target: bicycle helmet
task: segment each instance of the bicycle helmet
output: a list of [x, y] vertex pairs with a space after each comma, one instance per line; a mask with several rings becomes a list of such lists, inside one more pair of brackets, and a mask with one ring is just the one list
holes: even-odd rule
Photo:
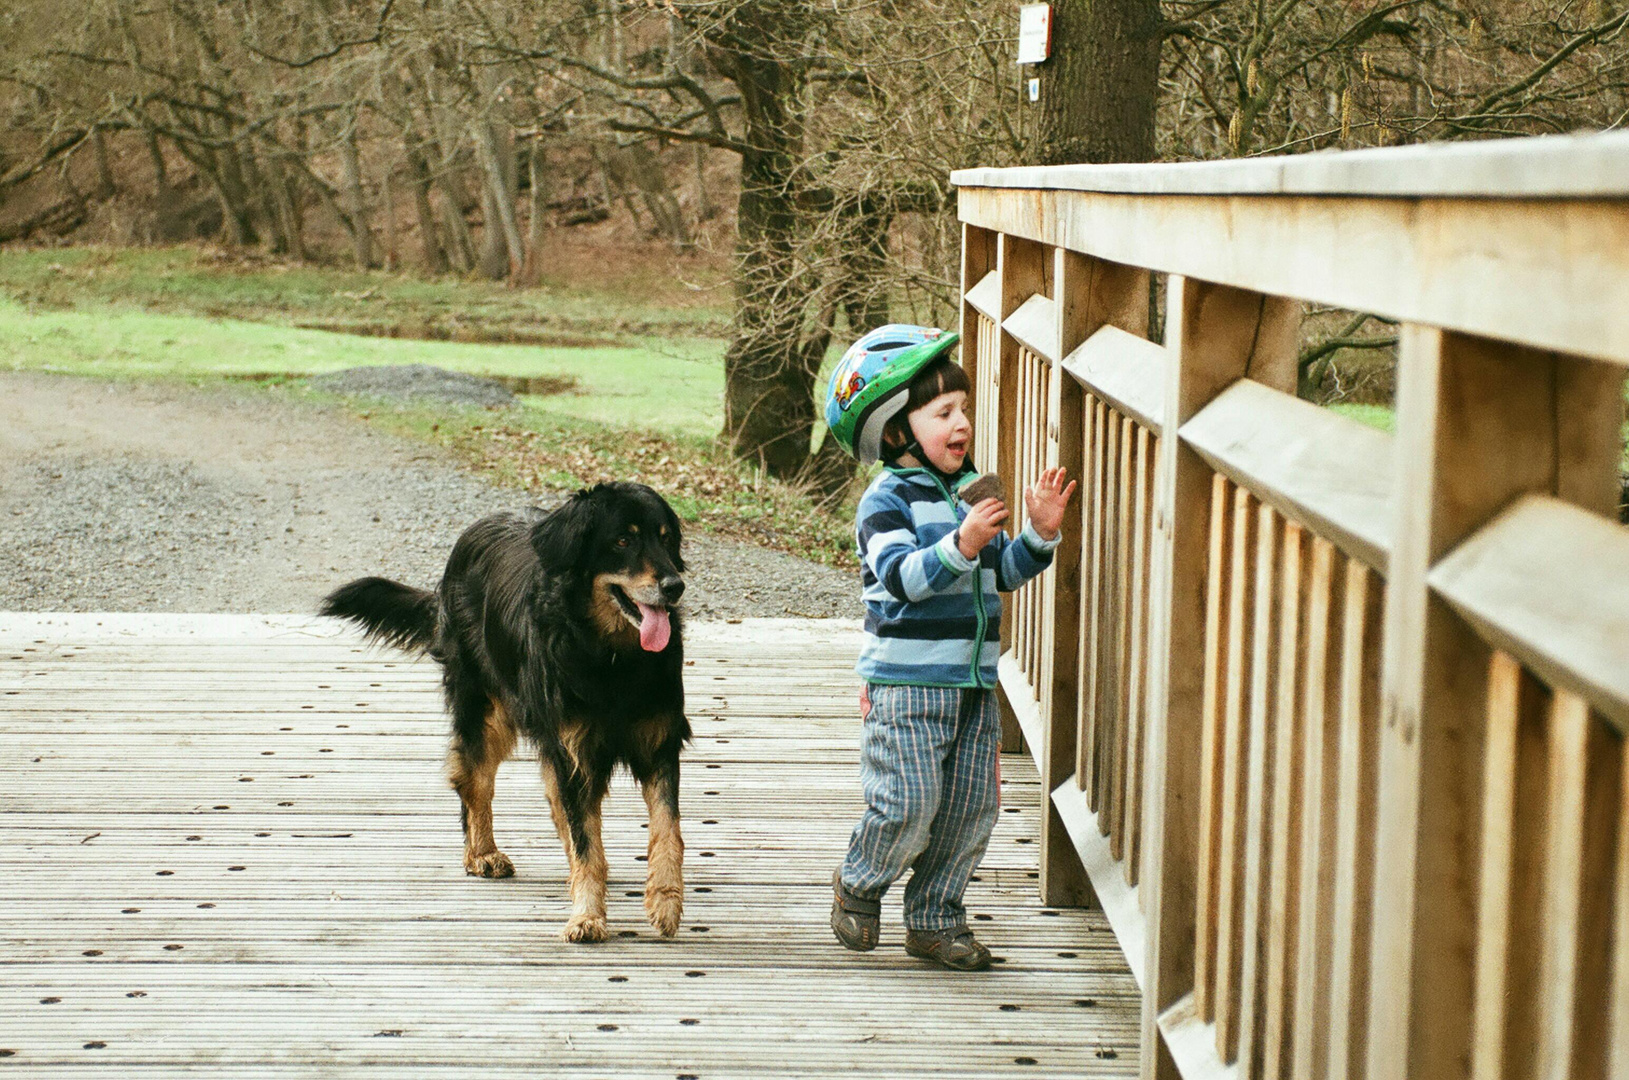
[[834, 370], [825, 405], [825, 421], [830, 432], [844, 450], [868, 466], [880, 459], [884, 426], [906, 405], [911, 381], [920, 370], [958, 344], [959, 335], [934, 328], [907, 324], [888, 324], [866, 333], [850, 346]]

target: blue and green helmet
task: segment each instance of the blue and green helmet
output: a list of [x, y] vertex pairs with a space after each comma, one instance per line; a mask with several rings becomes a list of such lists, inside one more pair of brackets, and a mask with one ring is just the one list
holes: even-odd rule
[[826, 426], [844, 450], [867, 466], [877, 461], [880, 456], [884, 425], [907, 404], [910, 382], [924, 367], [956, 346], [960, 335], [934, 328], [908, 324], [889, 324], [867, 332], [848, 348], [833, 373], [826, 400], [825, 411]]

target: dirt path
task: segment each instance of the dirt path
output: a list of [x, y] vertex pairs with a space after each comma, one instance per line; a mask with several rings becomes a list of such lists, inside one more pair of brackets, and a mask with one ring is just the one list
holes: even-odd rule
[[[170, 384], [118, 384], [37, 374], [0, 373], [0, 609], [80, 611], [311, 612], [324, 592], [348, 578], [376, 573], [425, 586], [434, 585], [452, 543], [465, 526], [485, 513], [524, 506], [529, 497], [473, 477], [435, 448], [377, 433], [341, 412], [283, 399], [265, 390], [201, 390]], [[859, 616], [858, 583], [848, 574], [734, 541], [695, 534], [687, 539], [687, 608], [693, 617]]]

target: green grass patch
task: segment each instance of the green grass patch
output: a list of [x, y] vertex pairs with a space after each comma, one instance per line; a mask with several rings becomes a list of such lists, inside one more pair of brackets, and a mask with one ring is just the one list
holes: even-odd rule
[[577, 383], [573, 392], [524, 398], [527, 408], [544, 413], [693, 436], [711, 436], [720, 428], [723, 387], [722, 342], [703, 339], [652, 340], [586, 348], [492, 345], [363, 337], [232, 319], [152, 313], [124, 308], [43, 310], [0, 298], [0, 354], [11, 369], [41, 369], [112, 378], [173, 378], [246, 377], [295, 378], [354, 367], [394, 364], [426, 364], [473, 374], [566, 378]]
[[1350, 404], [1338, 403], [1327, 406], [1332, 411], [1355, 420], [1368, 426], [1388, 433], [1394, 430], [1395, 422], [1395, 411], [1391, 406], [1370, 404]]
[[0, 292], [30, 307], [75, 310], [125, 309], [353, 330], [379, 336], [491, 342], [572, 343], [572, 338], [721, 337], [728, 331], [729, 295], [719, 271], [706, 265], [675, 265], [664, 273], [647, 259], [619, 261], [613, 252], [594, 280], [562, 271], [535, 288], [515, 289], [499, 283], [448, 276], [431, 280], [407, 274], [322, 267], [203, 247], [0, 249]]

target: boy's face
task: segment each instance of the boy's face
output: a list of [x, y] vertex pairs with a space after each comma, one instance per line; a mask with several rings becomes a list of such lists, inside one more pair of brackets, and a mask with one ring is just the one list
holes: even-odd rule
[[965, 412], [968, 394], [964, 391], [959, 390], [943, 393], [907, 415], [907, 420], [928, 462], [942, 472], [952, 474], [961, 469], [969, 451], [972, 429]]

